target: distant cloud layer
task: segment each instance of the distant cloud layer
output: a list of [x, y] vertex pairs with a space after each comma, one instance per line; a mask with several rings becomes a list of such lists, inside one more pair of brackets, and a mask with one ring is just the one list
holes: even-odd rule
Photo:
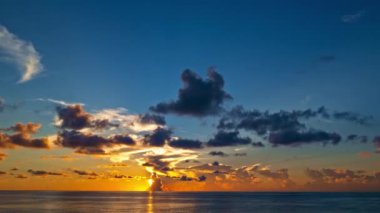
[[20, 39], [15, 35], [8, 31], [4, 26], [0, 25], [0, 59], [4, 60], [4, 61], [13, 63], [17, 65], [21, 71], [21, 77], [17, 83], [23, 83], [30, 80], [36, 76], [36, 75], [42, 71], [43, 67], [40, 61], [41, 57], [39, 53], [36, 50], [33, 44], [29, 42]]

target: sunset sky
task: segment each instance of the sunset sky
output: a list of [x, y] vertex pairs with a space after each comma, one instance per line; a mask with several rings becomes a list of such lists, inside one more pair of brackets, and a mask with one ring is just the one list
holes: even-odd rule
[[144, 1], [41, 1], [2, 0], [0, 6], [0, 190], [95, 190], [142, 191], [146, 190], [189, 191], [380, 191], [380, 1], [228, 1], [222, 0]]

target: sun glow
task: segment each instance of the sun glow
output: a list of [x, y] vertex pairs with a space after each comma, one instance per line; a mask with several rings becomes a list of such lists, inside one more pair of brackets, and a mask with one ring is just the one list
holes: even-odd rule
[[149, 186], [152, 186], [153, 182], [153, 179], [148, 179], [148, 182]]

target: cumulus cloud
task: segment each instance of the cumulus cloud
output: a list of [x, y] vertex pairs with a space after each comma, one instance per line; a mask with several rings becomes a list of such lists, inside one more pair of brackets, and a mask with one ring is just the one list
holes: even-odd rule
[[267, 111], [263, 112], [258, 110], [246, 110], [241, 106], [237, 106], [225, 114], [220, 120], [218, 126], [219, 129], [243, 129], [247, 131], [253, 131], [259, 135], [264, 135], [270, 132], [296, 130], [301, 130], [306, 128], [305, 120], [320, 117], [328, 119], [344, 120], [345, 121], [357, 123], [363, 125], [368, 124], [374, 118], [371, 116], [362, 116], [356, 113], [350, 112], [331, 112], [324, 107], [321, 107], [316, 110], [311, 109], [287, 111], [282, 110], [282, 111], [271, 113]]
[[380, 136], [376, 136], [373, 140], [373, 142], [376, 148], [376, 153], [380, 153]]
[[103, 154], [107, 154], [106, 148], [111, 148], [115, 146], [132, 146], [136, 144], [134, 139], [127, 135], [116, 135], [105, 137], [88, 133], [83, 133], [75, 130], [69, 131], [64, 130], [64, 131], [59, 132], [56, 144], [65, 147], [77, 149], [76, 150], [77, 153], [88, 154], [96, 154], [98, 155]]
[[3, 133], [5, 132], [0, 132], [0, 147], [3, 148], [13, 148], [16, 146], [28, 147], [33, 148], [46, 148], [44, 149], [50, 148], [51, 144], [51, 139], [48, 137], [38, 138], [34, 138], [31, 136], [37, 133], [41, 127], [41, 124], [35, 123], [29, 123], [25, 124], [21, 123], [14, 124], [16, 125], [1, 130], [8, 132], [13, 132], [13, 134]]
[[238, 131], [228, 132], [222, 131], [218, 131], [213, 138], [208, 141], [207, 144], [208, 146], [213, 147], [233, 146], [240, 145], [246, 145], [251, 143], [252, 142], [250, 138], [246, 137], [240, 137]]
[[338, 144], [341, 140], [341, 136], [339, 134], [335, 133], [330, 133], [323, 131], [318, 130], [300, 131], [302, 132], [289, 130], [290, 131], [283, 131], [269, 134], [269, 142], [274, 146], [299, 146], [303, 144], [317, 143], [321, 143], [325, 144], [330, 143], [334, 145]]
[[41, 63], [41, 56], [36, 50], [33, 44], [29, 42], [22, 40], [15, 35], [8, 31], [8, 29], [0, 25], [0, 59], [16, 64], [19, 68], [21, 72], [21, 77], [18, 82], [23, 83], [32, 79], [43, 70], [43, 66]]
[[229, 94], [224, 91], [224, 81], [222, 76], [211, 68], [208, 72], [208, 79], [205, 80], [192, 71], [190, 70], [186, 70], [183, 72], [181, 77], [184, 85], [178, 92], [178, 99], [174, 101], [160, 103], [150, 108], [153, 111], [159, 113], [174, 113], [180, 115], [184, 115], [195, 116], [200, 117], [210, 115], [216, 115], [222, 111], [222, 105], [224, 101], [232, 98]]
[[226, 157], [229, 155], [221, 151], [212, 151], [208, 153], [210, 156], [215, 156]]
[[166, 125], [166, 122], [164, 117], [163, 116], [147, 113], [139, 115], [140, 121], [143, 124], [151, 124]]
[[162, 128], [157, 128], [155, 131], [150, 134], [146, 134], [144, 137], [144, 144], [152, 146], [163, 146], [166, 142], [170, 140], [172, 132], [171, 130]]
[[98, 174], [94, 172], [90, 171], [78, 170], [74, 169], [73, 171], [72, 169], [72, 172], [78, 175], [83, 176], [98, 176]]
[[173, 139], [169, 142], [169, 146], [177, 148], [188, 149], [199, 149], [203, 148], [203, 144], [202, 142], [198, 140], [184, 139], [179, 138], [177, 139]]
[[63, 173], [55, 172], [51, 172], [43, 170], [37, 170], [29, 169], [27, 172], [33, 175], [38, 176], [45, 176], [49, 175], [54, 176], [60, 176], [64, 175]]
[[380, 171], [370, 175], [367, 171], [361, 170], [339, 169], [335, 168], [331, 168], [313, 169], [307, 168], [305, 172], [307, 176], [312, 180], [306, 184], [306, 187], [309, 187], [313, 189], [322, 190], [358, 190], [372, 191], [380, 186]]

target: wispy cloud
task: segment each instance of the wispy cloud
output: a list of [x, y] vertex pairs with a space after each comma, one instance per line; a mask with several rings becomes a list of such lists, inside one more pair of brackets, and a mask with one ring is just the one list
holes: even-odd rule
[[34, 47], [32, 43], [22, 40], [15, 35], [8, 31], [4, 26], [0, 25], [0, 59], [13, 63], [17, 65], [21, 71], [21, 77], [17, 83], [23, 83], [30, 80], [36, 76], [36, 75], [42, 71], [43, 67], [41, 63], [41, 57]]
[[366, 11], [362, 10], [358, 11], [356, 13], [343, 15], [341, 18], [341, 21], [345, 23], [353, 23], [357, 22], [365, 15]]

